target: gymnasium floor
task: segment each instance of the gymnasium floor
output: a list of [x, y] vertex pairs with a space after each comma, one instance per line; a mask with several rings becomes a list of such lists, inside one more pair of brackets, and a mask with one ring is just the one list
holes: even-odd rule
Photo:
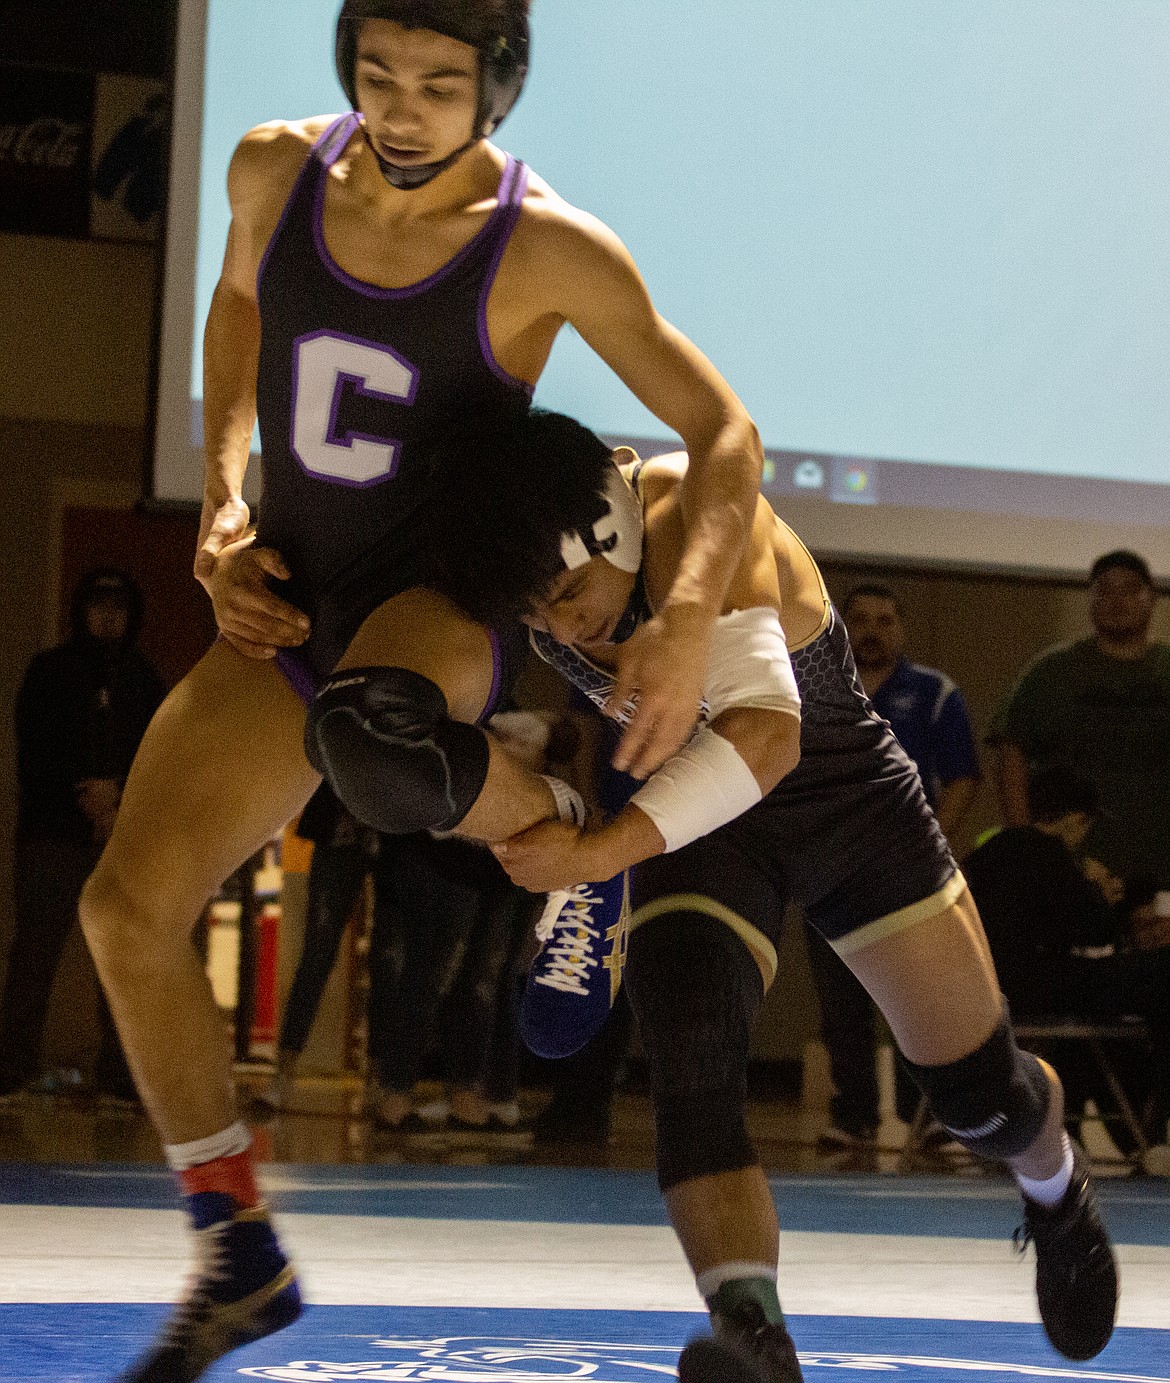
[[[678, 1349], [704, 1322], [690, 1275], [666, 1223], [649, 1164], [649, 1132], [644, 1104], [628, 1097], [619, 1105], [616, 1138], [587, 1167], [546, 1165], [573, 1154], [482, 1142], [380, 1139], [347, 1113], [346, 1099], [318, 1093], [317, 1108], [257, 1130], [265, 1191], [297, 1260], [311, 1308], [297, 1325], [228, 1359], [210, 1377], [296, 1380], [391, 1379], [406, 1383], [529, 1383], [545, 1378], [621, 1383], [672, 1374]], [[1118, 1243], [1124, 1285], [1119, 1328], [1107, 1351], [1089, 1364], [1072, 1365], [1050, 1350], [1036, 1321], [1031, 1264], [1015, 1257], [1011, 1242], [1018, 1202], [1010, 1182], [941, 1162], [931, 1175], [893, 1175], [894, 1155], [878, 1153], [865, 1173], [814, 1153], [802, 1112], [769, 1105], [751, 1112], [781, 1217], [781, 1293], [809, 1383], [860, 1383], [878, 1370], [915, 1383], [957, 1383], [971, 1375], [1170, 1383], [1170, 1181], [1108, 1177], [1102, 1182], [1105, 1213]], [[152, 1135], [140, 1116], [94, 1111], [43, 1098], [0, 1110], [0, 1309], [0, 1377], [13, 1383], [109, 1379], [144, 1345], [180, 1286], [187, 1265], [182, 1216]]]

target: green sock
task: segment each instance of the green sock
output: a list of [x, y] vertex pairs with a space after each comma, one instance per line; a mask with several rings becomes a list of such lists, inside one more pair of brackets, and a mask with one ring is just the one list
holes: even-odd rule
[[761, 1312], [765, 1321], [774, 1324], [785, 1325], [785, 1319], [778, 1297], [776, 1281], [763, 1275], [728, 1279], [722, 1283], [712, 1296], [706, 1298], [708, 1308], [713, 1317], [717, 1315], [732, 1321]]

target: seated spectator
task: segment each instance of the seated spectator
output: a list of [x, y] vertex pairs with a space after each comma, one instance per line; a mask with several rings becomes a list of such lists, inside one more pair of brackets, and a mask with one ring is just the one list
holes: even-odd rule
[[1124, 889], [1097, 861], [1077, 857], [1099, 813], [1099, 795], [1091, 782], [1064, 769], [1050, 769], [1035, 775], [1028, 789], [1029, 813], [1034, 824], [1004, 827], [969, 855], [962, 866], [982, 916], [1005, 994], [1018, 1014], [1088, 1013], [1082, 1004], [1099, 1003], [1099, 994], [1082, 994], [1080, 961], [1115, 955], [1120, 942], [1121, 918], [1116, 910]]
[[[1028, 788], [1028, 808], [1033, 824], [1005, 827], [976, 849], [962, 865], [982, 918], [1004, 992], [1017, 1017], [1057, 1015], [1113, 1020], [1125, 1015], [1142, 1015], [1150, 1025], [1156, 1057], [1143, 1074], [1150, 1076], [1151, 1132], [1154, 1142], [1163, 1142], [1170, 1108], [1170, 946], [1133, 946], [1123, 910], [1124, 886], [1096, 860], [1077, 858], [1099, 815], [1099, 796], [1092, 782], [1056, 767], [1035, 775]], [[1083, 1086], [1083, 1079], [1072, 1079], [1073, 1087]]]

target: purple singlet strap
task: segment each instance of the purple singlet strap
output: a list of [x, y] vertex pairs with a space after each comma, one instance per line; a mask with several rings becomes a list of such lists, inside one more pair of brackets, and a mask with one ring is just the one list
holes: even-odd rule
[[487, 324], [487, 303], [499, 266], [512, 234], [519, 220], [522, 202], [528, 186], [528, 167], [510, 155], [499, 185], [497, 209], [488, 224], [494, 226], [495, 245], [480, 295], [477, 316], [477, 330], [482, 356], [486, 364], [501, 381], [531, 397], [535, 387], [526, 381], [515, 378], [499, 365], [492, 350]]
[[315, 143], [312, 152], [324, 168], [330, 168], [342, 154], [359, 122], [357, 113], [350, 113], [339, 117], [330, 124]]
[[498, 199], [501, 206], [519, 209], [528, 188], [529, 170], [526, 164], [509, 156], [509, 162], [502, 179]]
[[486, 703], [477, 722], [480, 726], [486, 724], [495, 710], [500, 693], [503, 673], [502, 656], [499, 635], [496, 629], [490, 627], [486, 630], [489, 640], [493, 663], [492, 679]]

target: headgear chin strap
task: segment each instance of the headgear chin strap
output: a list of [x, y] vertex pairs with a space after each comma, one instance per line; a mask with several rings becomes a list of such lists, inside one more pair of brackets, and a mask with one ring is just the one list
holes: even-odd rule
[[566, 567], [572, 571], [599, 555], [621, 570], [632, 573], [640, 569], [642, 561], [643, 519], [641, 501], [616, 464], [610, 464], [603, 497], [606, 509], [589, 529], [567, 532], [562, 536], [561, 555]]
[[[446, 158], [424, 165], [401, 166], [386, 159], [373, 144], [363, 126], [363, 133], [383, 176], [390, 185], [405, 191], [424, 186], [455, 163], [468, 149], [494, 132], [519, 98], [528, 70], [530, 42], [528, 21], [519, 15], [506, 31], [495, 34], [487, 42], [475, 43], [479, 56], [479, 96], [471, 138]], [[403, 17], [401, 0], [344, 0], [338, 20], [335, 54], [338, 77], [352, 107], [357, 110], [355, 67], [358, 37], [363, 20], [383, 18], [408, 27], [425, 27], [410, 24]], [[467, 30], [454, 25], [434, 30], [460, 42], [471, 43]]]
[[401, 190], [413, 190], [428, 183], [451, 166], [471, 147], [479, 141], [477, 137], [468, 141], [443, 160], [421, 165], [402, 166], [394, 163], [383, 156], [373, 144], [363, 122], [362, 133], [384, 179], [392, 186]]

